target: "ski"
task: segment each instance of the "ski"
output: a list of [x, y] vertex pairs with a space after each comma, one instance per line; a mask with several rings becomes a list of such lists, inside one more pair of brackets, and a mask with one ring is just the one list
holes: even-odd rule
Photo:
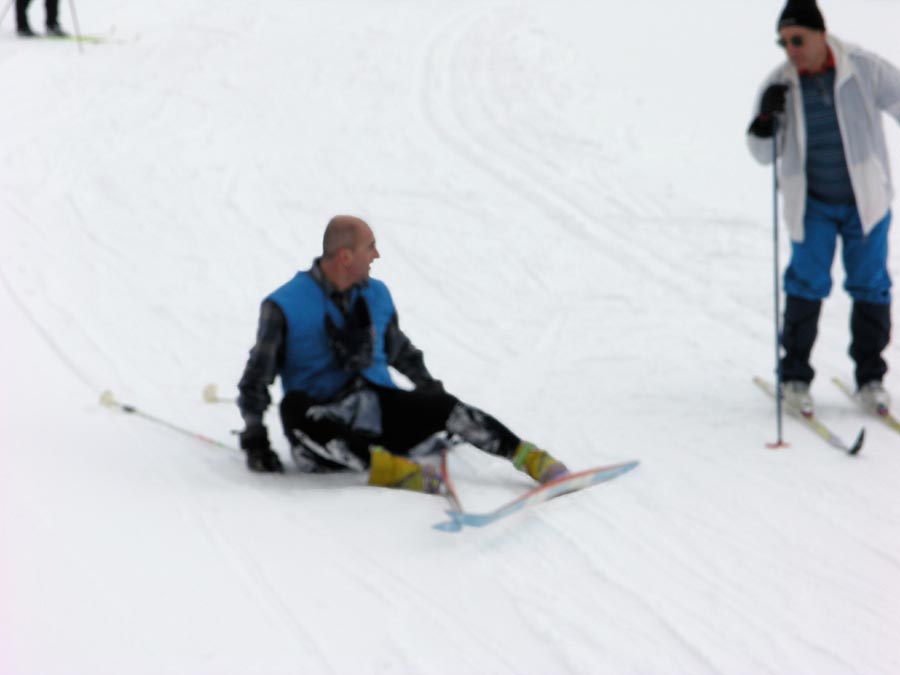
[[110, 38], [100, 35], [80, 35], [70, 34], [63, 36], [46, 36], [46, 39], [54, 41], [66, 41], [90, 44], [103, 44], [110, 42]]
[[446, 532], [459, 532], [464, 526], [483, 527], [528, 507], [613, 479], [637, 467], [640, 462], [635, 460], [619, 464], [585, 470], [563, 476], [553, 481], [540, 485], [509, 502], [491, 511], [480, 513], [471, 513], [456, 509], [447, 510], [450, 520], [433, 525], [434, 529]]
[[862, 409], [866, 412], [871, 414], [884, 422], [887, 426], [900, 433], [900, 421], [890, 411], [886, 406], [879, 406], [875, 408], [865, 405], [847, 382], [838, 377], [833, 377], [832, 382]]
[[64, 35], [36, 34], [32, 39], [38, 39], [51, 41], [68, 42], [72, 42], [84, 44], [127, 44], [130, 42], [136, 42], [140, 39], [140, 34], [136, 34], [132, 37], [125, 36], [118, 34], [114, 25], [108, 33], [92, 34], [68, 33]]
[[[861, 450], [865, 435], [865, 428], [861, 429], [854, 442], [848, 445], [833, 432], [812, 412], [805, 412], [789, 405], [785, 401], [785, 409], [809, 428], [830, 445], [845, 452], [850, 455], [855, 455]], [[775, 386], [771, 382], [757, 376], [753, 380], [756, 385], [772, 398], [776, 397]]]

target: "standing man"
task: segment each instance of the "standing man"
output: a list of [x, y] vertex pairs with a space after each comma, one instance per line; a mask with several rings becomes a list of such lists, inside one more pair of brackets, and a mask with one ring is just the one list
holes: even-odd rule
[[[270, 403], [268, 388], [278, 374], [284, 393], [279, 410], [293, 458], [302, 472], [323, 472], [349, 468], [369, 471], [369, 484], [434, 493], [443, 491], [441, 480], [432, 467], [408, 459], [408, 452], [441, 431], [456, 436], [489, 453], [507, 458], [538, 482], [546, 482], [568, 473], [566, 467], [544, 451], [519, 438], [493, 417], [456, 399], [427, 371], [422, 354], [400, 329], [396, 310], [386, 284], [369, 277], [371, 263], [379, 257], [373, 232], [365, 221], [351, 216], [337, 216], [328, 223], [323, 239], [323, 252], [309, 270], [299, 272], [262, 302], [257, 337], [239, 385], [238, 405], [246, 426], [239, 439], [250, 470], [261, 472], [284, 471], [278, 455], [271, 449], [262, 416]], [[389, 365], [406, 375], [416, 387], [411, 391], [399, 389], [390, 378]]]
[[777, 22], [778, 44], [787, 51], [787, 61], [774, 70], [761, 86], [747, 138], [752, 155], [763, 164], [772, 163], [772, 136], [776, 133], [784, 214], [792, 242], [792, 256], [784, 277], [786, 300], [782, 341], [784, 352], [780, 365], [785, 402], [802, 410], [813, 410], [809, 387], [815, 373], [809, 361], [816, 334], [822, 300], [829, 295], [832, 284], [830, 273], [838, 235], [841, 239], [846, 290], [853, 300], [849, 354], [855, 362], [855, 380], [862, 401], [873, 408], [890, 405], [882, 380], [888, 368], [882, 354], [890, 339], [891, 280], [887, 268], [890, 205], [893, 195], [887, 149], [882, 124], [882, 110], [900, 121], [900, 70], [878, 56], [826, 34], [825, 22], [814, 0], [788, 0]]
[[[60, 27], [58, 20], [58, 0], [45, 0], [45, 19], [46, 35], [53, 37], [66, 37], [67, 33]], [[27, 10], [31, 0], [16, 0], [17, 34], [21, 37], [36, 37], [37, 35], [31, 28], [28, 22], [27, 14]]]

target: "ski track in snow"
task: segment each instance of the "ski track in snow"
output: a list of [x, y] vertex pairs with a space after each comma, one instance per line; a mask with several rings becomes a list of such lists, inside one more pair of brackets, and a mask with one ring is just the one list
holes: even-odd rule
[[[297, 646], [295, 657], [297, 662], [305, 662], [312, 672], [338, 672], [329, 665], [327, 655], [323, 654], [315, 640], [315, 634], [310, 632], [296, 616], [296, 610], [285, 603], [281, 597], [277, 588], [268, 583], [264, 569], [264, 563], [258, 562], [247, 548], [225, 538], [214, 523], [205, 520], [202, 529], [206, 535], [222, 553], [222, 557], [234, 572], [234, 576], [242, 580], [249, 592], [271, 616], [269, 623], [275, 631], [282, 633], [287, 641], [294, 641]], [[311, 658], [314, 664], [308, 663]]]
[[[547, 155], [553, 152], [556, 137], [526, 145], [536, 130], [519, 125], [512, 112], [504, 104], [504, 83], [491, 75], [508, 73], [505, 69], [492, 67], [517, 35], [529, 35], [528, 25], [519, 18], [526, 10], [513, 6], [504, 6], [500, 9], [474, 11], [444, 28], [431, 44], [422, 79], [423, 112], [438, 137], [468, 162], [514, 193], [519, 200], [533, 204], [551, 222], [556, 223], [573, 239], [603, 259], [603, 266], [615, 270], [610, 276], [624, 275], [654, 282], [653, 293], [663, 293], [684, 302], [701, 304], [709, 294], [707, 283], [691, 284], [693, 265], [681, 263], [682, 250], [657, 240], [671, 230], [680, 233], [686, 222], [676, 223], [654, 199], [652, 192], [629, 193], [630, 188], [617, 178], [617, 164], [626, 154], [620, 149], [617, 156], [607, 158], [574, 130], [567, 136], [563, 118], [551, 118], [540, 129], [556, 129], [574, 148], [590, 151], [588, 167], [603, 174], [584, 186], [561, 182], [560, 162], [549, 164]], [[526, 109], [541, 111], [548, 92], [535, 85]], [[639, 237], [644, 229], [656, 223], [668, 223], [674, 227], [652, 229], [657, 245], [649, 248]], [[733, 317], [741, 321], [736, 300], [712, 318]], [[565, 45], [537, 45], [547, 54], [566, 53]], [[598, 196], [611, 194], [616, 202], [598, 211]], [[747, 331], [747, 324], [732, 325], [736, 338]], [[517, 272], [515, 278], [529, 277], [526, 269]], [[670, 250], [679, 257], [665, 256]]]
[[[0, 78], [10, 95], [0, 114], [9, 133], [0, 148], [0, 314], [7, 332], [0, 423], [0, 672], [16, 675], [135, 673], [720, 673], [732, 675], [893, 675], [900, 671], [900, 610], [896, 434], [854, 410], [826, 380], [845, 370], [847, 300], [837, 288], [822, 313], [815, 393], [822, 416], [844, 437], [865, 422], [868, 442], [858, 459], [836, 453], [790, 418], [784, 422], [791, 448], [767, 452], [773, 407], [751, 387], [750, 376], [771, 366], [770, 182], [739, 146], [747, 100], [777, 54], [762, 56], [756, 34], [771, 30], [773, 10], [745, 1], [694, 0], [678, 10], [657, 0], [560, 8], [537, 2], [313, 3], [278, 0], [265, 7], [166, 0], [154, 9], [105, 0], [86, 10], [83, 26], [113, 19], [141, 40], [98, 46], [0, 39]], [[577, 467], [637, 458], [641, 468], [611, 483], [543, 505], [485, 529], [449, 535], [428, 529], [444, 517], [442, 499], [367, 488], [357, 476], [251, 476], [238, 453], [196, 443], [135, 417], [100, 409], [96, 397], [106, 387], [140, 409], [221, 440], [241, 423], [233, 407], [204, 405], [198, 391], [211, 379], [230, 395], [253, 337], [258, 300], [316, 255], [324, 220], [340, 210], [371, 218], [383, 254], [374, 273], [391, 284], [404, 327], [451, 390], [492, 412]], [[529, 487], [506, 463], [464, 446], [450, 457], [456, 486], [469, 509], [490, 508]], [[833, 0], [828, 21], [881, 40], [874, 48], [900, 63], [889, 27], [899, 11], [883, 3]], [[267, 419], [275, 449], [288, 459], [274, 408]], [[710, 33], [706, 25], [748, 24], [741, 35]], [[697, 90], [710, 95], [702, 112], [693, 107]], [[897, 167], [897, 129], [888, 130]]]

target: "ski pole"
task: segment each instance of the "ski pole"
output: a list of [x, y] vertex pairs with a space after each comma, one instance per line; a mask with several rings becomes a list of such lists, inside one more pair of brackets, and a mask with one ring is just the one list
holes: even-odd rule
[[72, 14], [73, 26], [76, 42], [78, 44], [79, 52], [83, 54], [84, 53], [83, 42], [77, 17], [74, 0], [69, 0], [70, 10]]
[[221, 442], [191, 430], [179, 426], [139, 410], [133, 406], [120, 403], [116, 399], [110, 390], [106, 390], [101, 394], [100, 403], [105, 407], [118, 409], [125, 413], [132, 414], [154, 423], [168, 428], [181, 434], [206, 443], [228, 450], [240, 451], [235, 447]]
[[2, 23], [9, 11], [12, 7], [15, 0], [9, 0], [3, 12], [0, 16], [0, 25], [2, 25]]
[[777, 137], [779, 117], [775, 114], [773, 118], [772, 143], [773, 186], [773, 228], [774, 312], [775, 340], [775, 370], [776, 380], [775, 393], [777, 441], [766, 445], [772, 448], [783, 447], [787, 444], [783, 440], [783, 408], [782, 375], [780, 366], [781, 354], [780, 340], [781, 336], [781, 321], [779, 279], [780, 266], [779, 251], [778, 179], [777, 166]]

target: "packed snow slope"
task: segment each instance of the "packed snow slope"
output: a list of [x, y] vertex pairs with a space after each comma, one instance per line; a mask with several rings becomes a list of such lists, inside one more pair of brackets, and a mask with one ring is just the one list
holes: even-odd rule
[[[0, 672], [4, 675], [215, 675], [334, 673], [587, 673], [803, 675], [900, 673], [900, 436], [854, 408], [828, 380], [852, 376], [840, 264], [813, 358], [819, 374], [813, 389], [821, 416], [848, 441], [864, 423], [869, 437], [858, 459], [833, 450], [793, 419], [785, 419], [786, 450], [765, 449], [776, 436], [774, 406], [750, 382], [773, 371], [771, 171], [752, 162], [743, 139], [757, 85], [780, 58], [773, 27], [782, 3], [755, 0], [477, 1], [96, 0], [76, 3], [82, 31], [111, 37], [105, 45], [17, 40], [7, 15], [0, 40], [0, 396]], [[318, 255], [324, 223], [337, 212], [361, 215], [373, 225], [382, 256], [372, 271], [391, 286], [403, 326], [447, 388], [579, 468], [639, 458], [640, 468], [608, 484], [543, 505], [488, 528], [447, 535], [432, 529], [446, 505], [437, 497], [370, 488], [357, 476], [252, 475], [239, 455], [97, 404], [103, 389], [152, 415], [231, 445], [240, 422], [235, 406], [206, 404], [199, 393], [209, 381], [231, 396], [253, 342], [259, 300]], [[900, 3], [886, 0], [822, 0], [830, 30], [900, 63]], [[508, 464], [464, 446], [450, 458], [463, 504], [475, 511], [508, 500], [531, 484]], [[274, 409], [268, 420], [277, 451], [290, 461]], [[888, 121], [895, 175], [900, 177], [900, 132]], [[32, 24], [43, 25], [43, 3], [32, 3]], [[896, 370], [886, 382], [900, 400]], [[886, 356], [900, 368], [898, 344]], [[896, 244], [890, 270], [900, 276]]]

